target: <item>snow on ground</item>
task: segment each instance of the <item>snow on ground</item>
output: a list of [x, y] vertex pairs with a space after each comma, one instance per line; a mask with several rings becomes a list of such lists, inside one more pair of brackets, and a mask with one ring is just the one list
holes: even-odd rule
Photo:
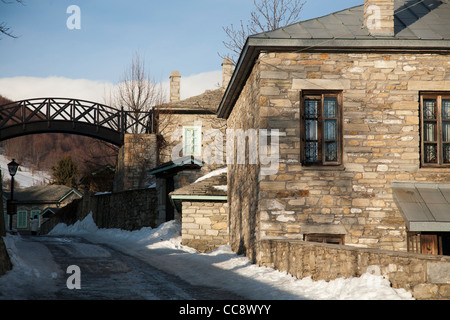
[[88, 215], [85, 219], [70, 226], [59, 224], [51, 231], [50, 235], [74, 235], [81, 236], [95, 243], [104, 243], [147, 261], [155, 266], [172, 273], [194, 284], [217, 286], [234, 292], [250, 300], [284, 300], [293, 299], [332, 300], [336, 299], [355, 300], [387, 300], [412, 299], [411, 293], [403, 289], [394, 289], [390, 287], [390, 282], [382, 276], [367, 273], [359, 277], [346, 279], [342, 278], [328, 282], [324, 281], [313, 281], [310, 277], [299, 280], [283, 272], [253, 264], [245, 257], [235, 254], [229, 246], [222, 246], [211, 253], [200, 253], [194, 249], [181, 244], [180, 227], [179, 223], [172, 221], [163, 224], [159, 227], [154, 229], [147, 227], [137, 231], [128, 231], [117, 229], [98, 229], [93, 220], [92, 215]]
[[[33, 186], [38, 185], [43, 185], [48, 184], [52, 176], [48, 172], [32, 170], [22, 165], [20, 165], [18, 170], [15, 176], [15, 181], [19, 183], [19, 188], [24, 188]], [[3, 154], [0, 154], [0, 167], [4, 178], [10, 178], [10, 177], [7, 165], [12, 159], [8, 157]]]
[[[90, 213], [85, 219], [70, 226], [59, 224], [51, 231], [50, 236], [80, 236], [94, 243], [105, 244], [146, 261], [156, 267], [176, 275], [195, 285], [205, 285], [229, 290], [249, 300], [286, 300], [299, 299], [322, 300], [389, 300], [412, 299], [412, 294], [404, 290], [391, 288], [388, 280], [379, 275], [365, 274], [358, 278], [340, 279], [329, 281], [312, 281], [310, 277], [299, 280], [283, 272], [253, 264], [245, 257], [233, 253], [229, 246], [222, 246], [211, 253], [200, 253], [194, 249], [181, 245], [180, 224], [174, 221], [167, 222], [154, 229], [147, 227], [137, 231], [127, 231], [119, 229], [101, 229], [96, 226]], [[49, 291], [55, 290], [49, 280], [60, 276], [62, 272], [53, 260], [47, 248], [38, 242], [23, 241], [19, 235], [7, 235], [4, 239], [14, 265], [13, 270], [0, 278], [0, 286], [4, 293], [20, 291], [21, 283], [33, 282]], [[80, 251], [87, 249], [79, 247]]]
[[[62, 271], [54, 261], [52, 255], [45, 245], [35, 242], [23, 241], [20, 235], [8, 235], [3, 238], [13, 265], [13, 269], [0, 277], [0, 300], [4, 297], [18, 299], [25, 299], [25, 297], [34, 296], [38, 299], [41, 292], [55, 292], [56, 288], [52, 280], [63, 274]], [[30, 287], [36, 288], [35, 292], [30, 292]]]

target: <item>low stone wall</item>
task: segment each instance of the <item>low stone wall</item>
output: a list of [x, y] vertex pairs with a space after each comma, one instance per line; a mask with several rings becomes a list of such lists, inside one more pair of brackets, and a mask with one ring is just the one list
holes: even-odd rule
[[295, 240], [265, 239], [260, 242], [260, 253], [258, 257], [258, 264], [286, 272], [300, 279], [309, 276], [314, 280], [324, 280], [328, 281], [343, 277], [357, 277], [371, 270], [379, 270], [381, 275], [388, 279], [394, 288], [403, 288], [412, 292], [415, 299], [450, 299], [450, 257], [407, 253], [365, 248], [317, 243]]
[[206, 252], [214, 250], [220, 246], [228, 243], [228, 224], [227, 203], [223, 202], [182, 202], [182, 244], [196, 249], [201, 252]]
[[115, 193], [98, 195], [85, 195], [82, 200], [77, 200], [62, 209], [47, 222], [41, 226], [41, 233], [44, 234], [49, 232], [55, 226], [59, 223], [65, 223], [69, 225], [85, 218], [91, 211], [95, 222], [99, 228], [118, 228], [126, 230], [137, 230], [143, 227], [157, 227], [161, 222], [158, 216], [157, 207], [157, 196], [154, 188], [146, 188]]
[[90, 203], [84, 211], [88, 213], [92, 210], [94, 219], [98, 227], [103, 228], [120, 228], [126, 230], [137, 230], [143, 227], [150, 227], [155, 228], [162, 222], [158, 220], [157, 205], [157, 196], [154, 188], [148, 189], [131, 190], [123, 192], [100, 195], [90, 197]]

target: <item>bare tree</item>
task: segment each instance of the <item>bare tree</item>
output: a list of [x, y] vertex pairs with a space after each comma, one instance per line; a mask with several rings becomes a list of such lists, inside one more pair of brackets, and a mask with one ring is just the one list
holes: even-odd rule
[[[133, 56], [131, 64], [125, 71], [121, 80], [116, 87], [110, 98], [111, 104], [117, 108], [122, 108], [129, 113], [127, 115], [129, 122], [133, 123], [131, 130], [132, 135], [130, 143], [133, 146], [130, 151], [132, 155], [130, 158], [136, 168], [140, 168], [136, 172], [139, 176], [138, 180], [139, 187], [143, 187], [150, 182], [152, 178], [147, 175], [148, 168], [156, 165], [155, 156], [149, 151], [145, 150], [147, 141], [145, 133], [156, 133], [158, 146], [159, 147], [162, 127], [159, 118], [160, 114], [170, 114], [167, 108], [163, 108], [166, 96], [161, 84], [155, 81], [150, 77], [150, 73], [146, 68], [144, 59], [137, 53]], [[150, 126], [153, 128], [152, 132], [147, 131]], [[120, 170], [126, 170], [122, 168], [116, 167]]]
[[[13, 35], [10, 28], [8, 27], [7, 23], [3, 22], [0, 22], [0, 33], [10, 37], [13, 38], [17, 38], [17, 36]], [[13, 3], [13, 2], [5, 0], [0, 0], [5, 4], [9, 4]], [[17, 2], [21, 4], [23, 4], [23, 0], [14, 0]]]
[[248, 36], [255, 34], [274, 30], [280, 28], [298, 21], [300, 14], [305, 3], [300, 0], [253, 0], [255, 8], [251, 13], [251, 17], [245, 25], [241, 19], [240, 26], [236, 27], [232, 24], [223, 28], [229, 41], [223, 41], [224, 46], [232, 53], [230, 54], [219, 54], [222, 58], [229, 57], [236, 65], [236, 60], [239, 56], [247, 40]]
[[147, 126], [143, 126], [141, 120], [146, 118], [147, 112], [153, 112], [156, 106], [162, 104], [164, 100], [164, 92], [160, 84], [159, 84], [150, 77], [150, 73], [146, 70], [145, 61], [136, 53], [132, 59], [131, 65], [126, 70], [121, 80], [118, 85], [115, 93], [113, 94], [114, 104], [119, 107], [123, 107], [125, 111], [131, 111], [131, 114], [135, 123], [132, 128], [132, 133], [136, 134], [145, 132]]

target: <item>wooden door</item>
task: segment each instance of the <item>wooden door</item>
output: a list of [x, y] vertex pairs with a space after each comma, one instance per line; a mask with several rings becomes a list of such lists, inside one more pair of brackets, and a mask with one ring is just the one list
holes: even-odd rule
[[439, 254], [438, 249], [438, 238], [437, 234], [421, 234], [420, 238], [421, 242], [421, 253], [424, 254], [430, 254], [435, 255]]

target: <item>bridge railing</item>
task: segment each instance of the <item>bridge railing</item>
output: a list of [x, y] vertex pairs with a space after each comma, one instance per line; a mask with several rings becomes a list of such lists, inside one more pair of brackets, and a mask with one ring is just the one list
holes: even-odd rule
[[27, 124], [35, 122], [48, 122], [49, 127], [53, 121], [59, 121], [70, 122], [74, 126], [78, 123], [85, 123], [109, 129], [123, 134], [128, 133], [155, 133], [156, 129], [155, 112], [127, 111], [122, 108], [118, 109], [105, 105], [94, 102], [76, 99], [56, 98], [40, 98], [38, 99], [31, 99], [14, 102], [0, 106], [0, 130], [12, 126], [21, 125], [25, 128]]

